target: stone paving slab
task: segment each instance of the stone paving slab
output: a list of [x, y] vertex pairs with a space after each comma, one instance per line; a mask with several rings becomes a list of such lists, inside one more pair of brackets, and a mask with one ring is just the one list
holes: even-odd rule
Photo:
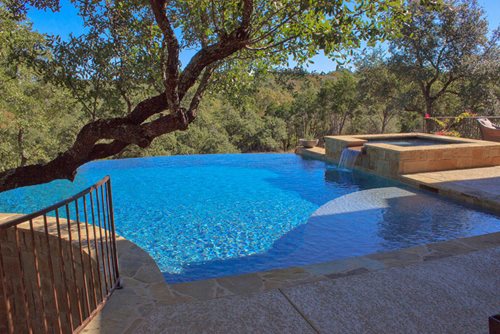
[[[172, 305], [157, 304], [144, 320], [127, 332], [134, 333], [420, 333], [487, 333], [487, 317], [500, 311], [500, 276], [497, 271], [500, 266], [500, 246], [401, 267], [395, 267], [367, 273], [362, 272], [350, 277], [334, 277], [316, 282], [251, 294], [225, 297], [199, 302], [184, 303]], [[424, 255], [429, 253], [429, 249], [415, 247], [409, 253]]]
[[311, 148], [297, 147], [295, 153], [301, 155], [301, 156], [313, 159], [322, 160], [326, 161], [327, 159], [326, 153], [324, 148], [318, 147]]
[[488, 333], [488, 316], [500, 312], [500, 247], [446, 258], [434, 261], [407, 266], [403, 268], [392, 268], [356, 276], [305, 284], [299, 286], [281, 289], [291, 302], [319, 332], [326, 333]]
[[22, 216], [21, 214], [2, 213], [1, 213], [0, 214], [0, 223], [5, 222], [12, 219]]
[[[234, 295], [248, 294], [265, 291], [276, 288], [295, 285], [319, 280], [327, 278], [318, 272], [305, 267], [291, 267], [288, 268], [231, 276], [189, 282], [183, 283], [169, 284], [169, 288], [172, 292], [190, 299], [198, 301], [202, 301]], [[358, 267], [358, 261], [353, 261], [352, 267]], [[335, 269], [339, 270], [345, 270], [346, 266], [340, 266]]]
[[158, 300], [167, 295], [172, 298], [176, 297], [169, 294], [168, 288], [161, 273], [153, 259], [143, 250], [133, 243], [121, 237], [117, 237], [117, 247], [120, 275], [122, 279], [123, 289], [115, 290], [100, 312], [89, 322], [82, 332], [86, 334], [95, 333], [124, 333], [131, 328], [139, 324], [142, 320], [155, 306]]
[[324, 280], [330, 278], [350, 276], [398, 266], [404, 266], [471, 252], [482, 249], [500, 246], [500, 232], [411, 247], [398, 250], [371, 254], [298, 267], [294, 267], [247, 274], [167, 285], [169, 292], [163, 300], [172, 304], [180, 302], [203, 301], [234, 295], [240, 295], [249, 294]]
[[500, 213], [500, 165], [494, 167], [476, 168], [468, 169], [421, 173], [402, 175], [401, 180], [406, 183], [425, 189], [432, 190], [446, 196], [461, 200]]
[[316, 333], [313, 329], [278, 290], [273, 290], [257, 294], [242, 296], [233, 296], [202, 302], [162, 306], [158, 306], [148, 317], [145, 323], [135, 329], [135, 333], [220, 333]]

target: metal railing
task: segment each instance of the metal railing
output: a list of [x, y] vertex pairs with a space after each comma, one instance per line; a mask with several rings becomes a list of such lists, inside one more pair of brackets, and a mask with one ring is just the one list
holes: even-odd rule
[[[477, 120], [479, 118], [486, 118], [490, 119], [494, 123], [500, 123], [500, 116], [476, 116], [472, 117], [467, 117], [463, 119], [452, 127], [451, 130], [457, 131], [461, 137], [476, 139], [482, 139], [481, 134], [479, 126]], [[424, 119], [424, 132], [430, 133], [434, 133], [438, 132], [442, 130], [439, 125], [434, 119], [446, 122], [452, 122], [456, 117], [434, 117], [430, 118]]]
[[118, 265], [110, 178], [107, 176], [96, 184], [69, 198], [35, 213], [17, 217], [0, 225], [0, 298], [4, 298], [0, 305], [0, 333], [66, 333], [79, 332], [103, 306], [113, 291], [121, 285]]

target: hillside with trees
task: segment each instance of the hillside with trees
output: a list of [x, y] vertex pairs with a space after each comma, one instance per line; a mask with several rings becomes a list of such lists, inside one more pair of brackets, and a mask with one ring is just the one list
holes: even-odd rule
[[[318, 1], [316, 5], [298, 10], [304, 3], [292, 1], [282, 8], [273, 8], [273, 2], [229, 1], [219, 8], [211, 7], [212, 2], [203, 2], [207, 7], [194, 9], [189, 1], [169, 5], [161, 1], [151, 1], [151, 7], [134, 2], [119, 3], [75, 1], [89, 28], [85, 35], [63, 39], [34, 32], [26, 15], [27, 4], [57, 10], [56, 2], [0, 1], [0, 191], [61, 178], [72, 179], [78, 166], [96, 159], [158, 155], [292, 151], [300, 138], [340, 134], [421, 131], [423, 116], [455, 116], [467, 111], [482, 115], [500, 115], [500, 69], [499, 30], [490, 31], [483, 11], [475, 1], [447, 1], [441, 6], [410, 5], [404, 8], [380, 0], [371, 6], [359, 1], [359, 8], [349, 10]], [[351, 59], [345, 67], [330, 73], [310, 73], [300, 68], [285, 68], [290, 54], [302, 65], [319, 49], [334, 57]], [[195, 46], [199, 51], [188, 64], [179, 64], [179, 49]], [[359, 52], [362, 41], [368, 41], [369, 48]], [[175, 36], [173, 29], [182, 30], [182, 40]], [[381, 47], [374, 47], [376, 41], [386, 41]], [[360, 12], [366, 19], [358, 20]]]

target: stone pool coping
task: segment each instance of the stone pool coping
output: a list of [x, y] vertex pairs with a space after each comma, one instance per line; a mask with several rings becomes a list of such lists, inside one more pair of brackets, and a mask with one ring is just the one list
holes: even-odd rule
[[300, 147], [300, 146], [295, 149], [295, 153], [303, 157], [311, 159], [320, 160], [326, 162], [332, 162], [333, 164], [333, 161], [327, 157], [326, 153], [325, 148], [319, 147], [310, 148]]
[[318, 281], [329, 280], [372, 272], [388, 268], [399, 267], [445, 258], [500, 246], [500, 232], [428, 244], [387, 252], [374, 253], [366, 255], [299, 267], [294, 267], [183, 283], [167, 284], [154, 260], [143, 249], [121, 237], [117, 243], [120, 268], [124, 288], [115, 291], [103, 309], [85, 328], [81, 333], [134, 333], [137, 328], [142, 325], [149, 313], [157, 307], [164, 305], [198, 302], [238, 295], [243, 296], [275, 289], [285, 288]]
[[401, 175], [400, 180], [404, 183], [448, 197], [477, 206], [500, 215], [500, 166], [476, 168], [462, 170], [454, 170], [435, 172], [431, 172]]

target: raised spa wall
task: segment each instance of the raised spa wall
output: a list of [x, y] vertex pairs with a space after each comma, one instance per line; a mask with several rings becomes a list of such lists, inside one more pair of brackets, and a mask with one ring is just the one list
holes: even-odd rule
[[[500, 143], [469, 139], [439, 136], [421, 133], [404, 133], [400, 134], [367, 135], [351, 136], [325, 136], [325, 153], [329, 161], [338, 163], [342, 152], [347, 147], [357, 149], [361, 151], [355, 162], [355, 168], [375, 173], [384, 176], [396, 178], [404, 174], [471, 168], [495, 166], [500, 165]], [[409, 138], [418, 138], [432, 140], [443, 141], [443, 144], [438, 144], [422, 146], [399, 146], [386, 143], [370, 143], [369, 140], [383, 140], [406, 139]]]

